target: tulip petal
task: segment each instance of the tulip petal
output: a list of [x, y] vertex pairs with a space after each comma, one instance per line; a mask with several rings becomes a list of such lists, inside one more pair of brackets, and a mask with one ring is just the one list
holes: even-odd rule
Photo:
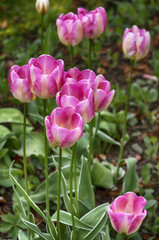
[[131, 221], [130, 227], [128, 233], [129, 234], [130, 234], [134, 233], [138, 230], [147, 214], [147, 212], [145, 209], [144, 212], [136, 216], [132, 222]]

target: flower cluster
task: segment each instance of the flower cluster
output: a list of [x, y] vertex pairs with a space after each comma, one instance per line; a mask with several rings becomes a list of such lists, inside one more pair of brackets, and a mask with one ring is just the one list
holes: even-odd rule
[[65, 15], [61, 14], [58, 18], [56, 22], [58, 34], [60, 41], [65, 45], [70, 46], [74, 46], [80, 43], [83, 37], [89, 39], [93, 39], [97, 38], [105, 31], [107, 23], [107, 15], [105, 10], [103, 7], [99, 7], [89, 12], [86, 9], [82, 8], [78, 8], [77, 11], [78, 15], [71, 12]]

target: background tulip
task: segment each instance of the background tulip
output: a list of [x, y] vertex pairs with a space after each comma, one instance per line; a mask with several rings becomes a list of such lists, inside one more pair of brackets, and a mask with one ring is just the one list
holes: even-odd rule
[[28, 65], [25, 65], [21, 67], [17, 65], [15, 65], [11, 67], [9, 74], [9, 81], [10, 89], [12, 93], [15, 98], [22, 102], [30, 102], [32, 101], [34, 97], [29, 85], [28, 74]]
[[71, 106], [70, 106], [63, 108], [59, 108], [59, 107], [53, 110], [50, 116], [46, 116], [45, 121], [46, 130], [47, 134], [47, 137], [49, 141], [53, 147], [61, 146], [61, 148], [66, 148], [70, 147], [75, 144], [74, 143], [78, 141], [78, 140], [83, 134], [83, 120], [81, 116], [77, 112], [75, 108]]
[[145, 57], [147, 54], [149, 50], [150, 44], [151, 39], [149, 31], [147, 31], [144, 29], [140, 29], [136, 26], [134, 25], [133, 27], [129, 29], [127, 28], [125, 29], [123, 39], [123, 44], [122, 42], [123, 47], [123, 51], [126, 57], [131, 59], [134, 60], [139, 60]]
[[65, 45], [70, 46], [74, 46], [80, 43], [83, 37], [83, 29], [81, 21], [76, 14], [75, 14], [71, 12], [65, 15], [63, 14], [60, 15], [56, 21], [58, 35], [61, 42]]
[[85, 38], [92, 39], [97, 38], [105, 31], [107, 23], [107, 15], [105, 10], [103, 7], [99, 7], [89, 12], [86, 9], [82, 8], [78, 8], [78, 15], [82, 22], [83, 28], [83, 33]]
[[121, 234], [124, 233], [128, 235], [133, 233], [137, 231], [142, 223], [147, 214], [147, 211], [143, 209], [147, 201], [144, 197], [138, 197], [135, 193], [131, 192], [128, 192], [123, 195], [118, 197], [113, 201], [112, 205], [108, 207], [108, 213], [113, 227], [117, 232]]
[[90, 122], [93, 118], [95, 114], [94, 109], [94, 99], [93, 92], [91, 88], [86, 88], [84, 84], [83, 87], [81, 84], [79, 87], [78, 83], [74, 84], [70, 84], [66, 83], [62, 88], [60, 92], [59, 91], [56, 98], [57, 104], [59, 107], [74, 106], [79, 114], [81, 115], [84, 121], [84, 123], [86, 123]]
[[37, 11], [41, 14], [46, 14], [49, 8], [49, 0], [37, 0], [36, 3], [36, 5], [35, 6]]
[[30, 73], [29, 75], [30, 85], [31, 88], [40, 98], [45, 99], [50, 98], [55, 96], [55, 95], [61, 87], [62, 80], [64, 71], [64, 64], [63, 60], [59, 59], [60, 60], [55, 60], [52, 56], [43, 54], [36, 59], [34, 58], [30, 59], [28, 64]]

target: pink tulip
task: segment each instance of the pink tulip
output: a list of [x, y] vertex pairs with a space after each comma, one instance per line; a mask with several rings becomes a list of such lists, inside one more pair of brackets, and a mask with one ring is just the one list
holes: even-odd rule
[[33, 58], [30, 59], [28, 64], [30, 72], [29, 76], [30, 84], [31, 89], [36, 93], [39, 98], [45, 99], [54, 97], [61, 87], [62, 80], [64, 71], [64, 63], [62, 59], [55, 60], [52, 56], [43, 54], [45, 55], [40, 55], [37, 59]]
[[76, 14], [75, 14], [71, 12], [65, 15], [63, 14], [60, 15], [56, 21], [58, 35], [61, 42], [65, 45], [69, 46], [73, 46], [78, 45], [81, 41], [83, 37], [83, 30], [81, 21]]
[[110, 82], [106, 80], [105, 79], [102, 75], [98, 75], [96, 79], [98, 83], [96, 90], [94, 92], [95, 111], [95, 112], [99, 112], [105, 110], [109, 105], [112, 101], [115, 93], [115, 90], [110, 91]]
[[94, 99], [93, 92], [91, 88], [86, 88], [86, 86], [84, 85], [78, 85], [78, 83], [74, 84], [70, 83], [71, 84], [66, 83], [62, 88], [60, 92], [58, 92], [56, 98], [57, 104], [59, 107], [74, 106], [79, 114], [81, 115], [84, 121], [84, 123], [86, 123], [90, 122], [93, 118], [95, 114], [94, 109]]
[[123, 51], [126, 57], [131, 59], [134, 60], [139, 60], [145, 57], [147, 54], [149, 50], [151, 39], [149, 31], [147, 31], [144, 29], [140, 29], [136, 26], [135, 25], [130, 29], [126, 28], [124, 32], [123, 41], [122, 46], [123, 44]]
[[21, 67], [17, 65], [15, 65], [11, 67], [9, 75], [9, 82], [10, 88], [12, 93], [15, 98], [22, 102], [31, 102], [35, 96], [35, 94], [33, 97], [33, 94], [31, 90], [29, 85], [28, 74], [28, 65], [25, 65]]
[[36, 6], [36, 9], [39, 13], [43, 15], [44, 14], [46, 14], [49, 8], [49, 0], [37, 0], [36, 3], [35, 8]]
[[78, 8], [78, 15], [82, 22], [83, 26], [83, 34], [85, 38], [90, 39], [98, 38], [101, 34], [105, 31], [107, 23], [107, 15], [105, 10], [103, 7], [99, 7], [89, 12], [86, 9], [82, 8]]
[[113, 201], [112, 205], [108, 207], [108, 213], [113, 227], [117, 232], [121, 234], [124, 233], [128, 235], [136, 232], [139, 228], [147, 214], [147, 211], [143, 209], [146, 203], [146, 199], [143, 197], [138, 197], [135, 193], [131, 192], [128, 192], [123, 195], [118, 197]]
[[70, 147], [75, 144], [78, 140], [83, 134], [83, 120], [81, 116], [77, 112], [75, 108], [71, 106], [67, 106], [69, 107], [61, 108], [59, 107], [53, 110], [50, 116], [46, 116], [45, 121], [45, 122], [47, 137], [49, 141], [53, 147], [61, 146], [61, 148], [66, 148]]

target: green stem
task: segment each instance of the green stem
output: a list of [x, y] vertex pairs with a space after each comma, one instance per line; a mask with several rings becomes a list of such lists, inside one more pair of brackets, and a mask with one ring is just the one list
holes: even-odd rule
[[[76, 149], [75, 149], [74, 164], [74, 181], [75, 195], [75, 202], [76, 206], [77, 216], [79, 219], [79, 211], [78, 202], [78, 198], [77, 183], [77, 176], [76, 172], [77, 174], [76, 163]], [[75, 143], [74, 148], [76, 148], [77, 144], [78, 143]]]
[[95, 133], [94, 136], [94, 140], [95, 140], [97, 132], [99, 128], [100, 120], [100, 112], [98, 112], [97, 120]]
[[[26, 103], [24, 103], [24, 117], [23, 132], [23, 158], [24, 170], [25, 186], [25, 190], [29, 196], [28, 178], [27, 169], [26, 153]], [[30, 221], [30, 205], [28, 201], [27, 203], [27, 211], [28, 221]], [[29, 228], [28, 230], [28, 240], [30, 240], [30, 236], [31, 234]]]
[[73, 148], [72, 159], [71, 158], [70, 173], [70, 196], [71, 212], [72, 221], [73, 231], [73, 240], [77, 239], [76, 238], [75, 227], [74, 214], [73, 199], [73, 188], [72, 184], [73, 176], [73, 165], [76, 153], [76, 143]]
[[72, 46], [70, 47], [71, 57], [71, 68], [75, 67], [74, 66], [74, 50]]
[[118, 162], [118, 163], [115, 179], [115, 185], [117, 182], [118, 176], [120, 165], [122, 159], [124, 148], [125, 137], [126, 133], [127, 126], [126, 122], [127, 124], [127, 118], [128, 108], [130, 96], [131, 90], [132, 80], [132, 76], [135, 62], [136, 61], [132, 60], [131, 65], [131, 71], [129, 83], [128, 88], [128, 90], [126, 104], [125, 108], [124, 123], [123, 131], [122, 136], [119, 155]]
[[91, 68], [92, 56], [92, 39], [89, 39], [89, 49], [88, 62], [88, 68], [90, 69]]
[[122, 238], [122, 240], [125, 240], [126, 238], [126, 234], [122, 233], [124, 234], [121, 234]]
[[[47, 139], [46, 132], [45, 123], [44, 126], [44, 136], [45, 152], [45, 172], [46, 188], [46, 208], [49, 213], [49, 181], [48, 177], [49, 173], [48, 168], [48, 150]], [[43, 115], [45, 121], [46, 113], [46, 99], [43, 99], [43, 112], [44, 110]]]
[[93, 129], [93, 118], [89, 124], [89, 153], [88, 157], [89, 169], [90, 179], [91, 177], [91, 171], [92, 157], [92, 143]]
[[44, 33], [44, 16], [42, 13], [41, 18], [41, 51], [43, 54], [43, 47]]
[[61, 170], [62, 154], [62, 150], [60, 146], [59, 148], [59, 160], [58, 175], [58, 196], [57, 211], [57, 222], [58, 236], [58, 240], [61, 240], [60, 227], [60, 202], [61, 186]]

